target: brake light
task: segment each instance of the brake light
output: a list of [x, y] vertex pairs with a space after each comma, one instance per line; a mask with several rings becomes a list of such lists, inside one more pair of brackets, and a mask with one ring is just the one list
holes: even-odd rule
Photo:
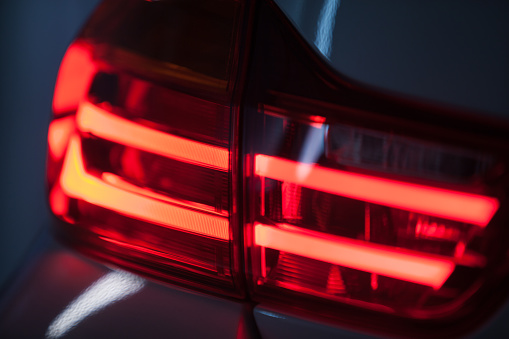
[[82, 200], [97, 206], [103, 207], [108, 209], [133, 218], [171, 228], [229, 241], [228, 220], [224, 217], [210, 214], [197, 210], [190, 209], [186, 204], [180, 203], [176, 200], [172, 201], [163, 195], [153, 193], [149, 190], [142, 189], [134, 185], [125, 185], [116, 175], [109, 173], [103, 173], [103, 180], [87, 173], [84, 167], [80, 139], [75, 136], [70, 141], [60, 180], [60, 186], [68, 197]]
[[459, 221], [475, 224], [483, 227], [487, 225], [498, 208], [499, 204], [497, 199], [478, 195], [459, 192], [375, 177], [338, 170], [332, 170], [310, 164], [295, 162], [259, 154], [255, 158], [255, 174], [263, 177], [299, 185], [313, 189], [355, 199], [444, 218]]
[[[155, 130], [116, 116], [99, 108], [89, 103], [82, 103], [77, 113], [77, 122], [80, 131], [89, 133], [100, 138], [128, 146], [147, 152], [189, 163], [212, 168], [224, 171], [228, 171], [228, 149], [224, 147], [219, 147], [176, 136]], [[135, 140], [132, 136], [136, 136]]]
[[294, 254], [328, 263], [374, 273], [439, 289], [449, 277], [455, 265], [452, 259], [429, 255], [418, 252], [407, 251], [337, 236], [327, 235], [319, 232], [307, 231], [288, 225], [281, 224], [276, 227], [262, 224], [254, 224], [254, 243], [262, 248], [267, 248]]
[[[61, 66], [56, 86], [53, 106], [55, 118], [50, 125], [48, 137], [49, 149], [48, 176], [50, 187], [50, 205], [55, 214], [72, 225], [59, 232], [90, 254], [155, 277], [232, 295], [243, 295], [239, 287], [239, 258], [233, 254], [239, 240], [229, 221], [236, 215], [228, 193], [232, 178], [231, 158], [234, 151], [231, 129], [235, 103], [233, 99], [233, 80], [237, 72], [237, 31], [242, 8], [238, 1], [220, 1], [213, 8], [204, 3], [168, 3], [133, 1], [125, 2], [105, 1], [94, 15], [79, 39], [68, 49]], [[150, 32], [154, 22], [159, 22], [159, 30], [171, 29], [173, 21], [161, 16], [162, 11], [168, 16], [179, 15], [203, 30], [194, 36], [193, 45], [184, 46], [179, 43], [188, 37], [154, 35]], [[194, 55], [192, 59], [158, 49], [172, 43], [172, 38], [180, 51]], [[138, 32], [127, 41], [119, 41], [116, 34], [133, 26], [138, 27]], [[204, 67], [202, 58], [213, 64], [212, 68]], [[118, 6], [131, 8], [119, 15]], [[216, 42], [213, 49], [208, 45], [211, 38]], [[145, 16], [131, 15], [144, 10]]]

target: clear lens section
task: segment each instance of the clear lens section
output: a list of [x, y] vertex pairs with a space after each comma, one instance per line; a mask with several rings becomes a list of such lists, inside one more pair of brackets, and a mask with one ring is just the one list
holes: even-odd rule
[[340, 125], [332, 125], [327, 131], [326, 157], [340, 165], [374, 170], [387, 173], [400, 174], [413, 177], [444, 181], [450, 183], [467, 183], [482, 180], [483, 176], [493, 164], [493, 160], [489, 155], [467, 151], [463, 149], [443, 146], [406, 137], [402, 137], [361, 128], [356, 128]]
[[255, 293], [284, 299], [297, 292], [303, 303], [309, 297], [319, 298], [325, 302], [335, 301], [414, 318], [431, 318], [456, 310], [463, 300], [478, 289], [489, 259], [490, 223], [499, 208], [499, 200], [487, 193], [489, 188], [481, 182], [495, 161], [492, 156], [422, 140], [336, 123], [328, 124], [317, 116], [308, 122], [266, 110], [260, 104], [260, 110], [250, 116], [249, 126], [259, 126], [262, 131], [247, 127], [247, 140], [254, 141], [247, 168], [248, 177], [250, 234], [247, 238], [251, 245], [249, 252]]

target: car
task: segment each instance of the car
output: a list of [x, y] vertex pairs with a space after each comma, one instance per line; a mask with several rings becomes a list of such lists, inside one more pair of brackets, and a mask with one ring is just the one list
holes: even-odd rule
[[509, 275], [507, 233], [507, 176], [509, 87], [508, 4], [445, 1], [439, 3], [350, 1], [222, 0], [173, 1], [103, 0], [66, 52], [58, 72], [48, 130], [47, 197], [54, 218], [4, 293], [0, 305], [0, 337], [194, 337], [240, 338], [505, 336], [509, 333], [507, 291]]

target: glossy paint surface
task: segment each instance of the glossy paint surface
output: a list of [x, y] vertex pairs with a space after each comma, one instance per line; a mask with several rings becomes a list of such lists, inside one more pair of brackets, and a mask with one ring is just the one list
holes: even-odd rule
[[[287, 314], [276, 311], [273, 308], [264, 306], [256, 306], [253, 313], [261, 335], [264, 339], [279, 339], [290, 338], [295, 339], [315, 337], [316, 338], [341, 338], [354, 339], [385, 338], [385, 336], [379, 336], [365, 332], [368, 329], [356, 328], [354, 331], [328, 323], [323, 319], [311, 319], [296, 315]], [[491, 321], [470, 335], [465, 337], [470, 339], [495, 338], [503, 338], [509, 336], [509, 328], [506, 324], [509, 316], [509, 305], [507, 305], [496, 314]], [[445, 330], [441, 337], [447, 337]]]
[[408, 96], [484, 112], [483, 114], [509, 118], [509, 98], [506, 94], [509, 90], [509, 47], [507, 43], [509, 31], [509, 3], [505, 1], [416, 1], [394, 0], [386, 1], [360, 0], [275, 0], [293, 22], [308, 42], [339, 72], [361, 83]]
[[5, 338], [158, 338], [166, 337], [185, 338], [254, 338], [253, 321], [247, 307], [241, 301], [233, 301], [163, 285], [157, 284], [127, 272], [109, 268], [93, 262], [55, 244], [51, 241], [49, 245], [44, 245], [35, 253], [29, 266], [0, 301], [0, 337]]

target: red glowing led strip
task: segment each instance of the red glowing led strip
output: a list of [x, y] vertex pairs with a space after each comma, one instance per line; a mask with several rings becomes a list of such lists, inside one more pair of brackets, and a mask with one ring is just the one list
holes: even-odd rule
[[255, 158], [255, 171], [257, 175], [281, 181], [294, 183], [306, 187], [350, 198], [439, 217], [473, 224], [484, 227], [488, 224], [499, 206], [499, 201], [495, 198], [414, 184], [321, 167], [316, 165], [304, 164], [280, 158], [257, 154]]
[[65, 194], [71, 197], [83, 200], [95, 205], [110, 209], [127, 216], [137, 218], [144, 221], [160, 224], [170, 228], [178, 229], [229, 241], [229, 224], [227, 218], [204, 213], [174, 205], [132, 192], [126, 191], [111, 185], [87, 173], [83, 165], [80, 138], [75, 135], [70, 140], [60, 179], [60, 184]]
[[447, 258], [429, 255], [414, 251], [393, 248], [364, 241], [355, 240], [338, 236], [327, 235], [322, 233], [300, 229], [294, 226], [284, 225], [277, 227], [257, 223], [254, 230], [255, 236], [254, 240], [256, 245], [290, 253], [330, 263], [428, 286], [439, 289], [449, 277], [455, 267], [455, 263]]
[[79, 129], [83, 132], [88, 132], [96, 136], [101, 138], [145, 151], [181, 161], [223, 171], [227, 171], [229, 166], [229, 154], [228, 149], [207, 144], [176, 136], [152, 129], [133, 122], [110, 113], [94, 105], [87, 102], [82, 102], [77, 113], [77, 122]]

